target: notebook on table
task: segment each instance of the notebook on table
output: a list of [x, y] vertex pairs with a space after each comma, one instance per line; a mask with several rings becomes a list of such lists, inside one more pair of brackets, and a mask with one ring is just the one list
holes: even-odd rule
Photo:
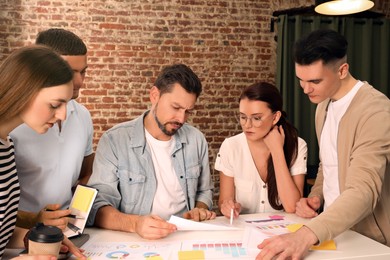
[[64, 235], [65, 235], [69, 238], [80, 235], [82, 234], [86, 225], [87, 220], [98, 191], [97, 189], [82, 185], [77, 185], [77, 186], [70, 204], [69, 209], [71, 210], [71, 214], [75, 217], [69, 218], [67, 227], [64, 231]]

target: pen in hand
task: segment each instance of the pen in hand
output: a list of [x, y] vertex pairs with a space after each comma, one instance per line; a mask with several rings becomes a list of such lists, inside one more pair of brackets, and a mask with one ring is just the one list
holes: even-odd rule
[[84, 217], [71, 214], [64, 216], [65, 217], [77, 219], [86, 219]]
[[230, 225], [232, 225], [233, 224], [234, 210], [235, 209], [231, 208], [230, 213]]
[[[76, 219], [86, 219], [84, 217], [72, 214], [67, 215], [62, 217], [66, 217]], [[45, 211], [55, 211], [50, 209], [49, 209], [45, 209]]]

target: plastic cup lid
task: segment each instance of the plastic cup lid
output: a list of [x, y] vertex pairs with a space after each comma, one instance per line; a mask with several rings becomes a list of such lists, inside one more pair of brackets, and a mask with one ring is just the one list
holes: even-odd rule
[[28, 237], [29, 240], [42, 243], [55, 243], [63, 240], [64, 236], [62, 232], [58, 227], [52, 226], [46, 226], [42, 223], [38, 223], [35, 227], [31, 229], [29, 234]]

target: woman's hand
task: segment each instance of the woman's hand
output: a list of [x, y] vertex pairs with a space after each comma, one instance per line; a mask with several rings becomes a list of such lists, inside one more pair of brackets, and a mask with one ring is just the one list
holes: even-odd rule
[[221, 205], [220, 208], [221, 213], [225, 216], [225, 217], [230, 218], [231, 214], [231, 210], [233, 209], [233, 218], [238, 218], [239, 215], [241, 211], [241, 204], [232, 200], [224, 200]]
[[283, 149], [285, 137], [284, 131], [282, 126], [279, 126], [275, 125], [264, 138], [263, 137], [264, 142], [272, 154], [277, 149]]

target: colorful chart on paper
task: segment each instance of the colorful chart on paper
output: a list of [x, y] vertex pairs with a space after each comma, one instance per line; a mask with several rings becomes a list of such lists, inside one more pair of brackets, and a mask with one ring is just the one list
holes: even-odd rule
[[162, 260], [169, 259], [170, 255], [173, 251], [177, 252], [179, 249], [181, 243], [147, 242], [91, 242], [93, 243], [88, 243], [83, 246], [85, 256], [89, 259], [133, 259], [144, 260], [142, 259], [151, 260]]
[[193, 241], [189, 240], [184, 242], [183, 240], [181, 250], [184, 251], [189, 251], [193, 250], [195, 252], [199, 250], [203, 251], [206, 259], [254, 259], [255, 256], [253, 252], [250, 252], [246, 249], [242, 247], [242, 240], [225, 240], [217, 241], [213, 240], [207, 241], [208, 240], [197, 241]]
[[265, 235], [269, 236], [269, 237], [286, 233], [290, 232], [287, 228], [288, 225], [293, 224], [293, 222], [284, 219], [284, 216], [274, 215], [273, 216], [269, 216], [269, 218], [262, 219], [246, 220], [245, 222], [249, 225], [258, 229]]

